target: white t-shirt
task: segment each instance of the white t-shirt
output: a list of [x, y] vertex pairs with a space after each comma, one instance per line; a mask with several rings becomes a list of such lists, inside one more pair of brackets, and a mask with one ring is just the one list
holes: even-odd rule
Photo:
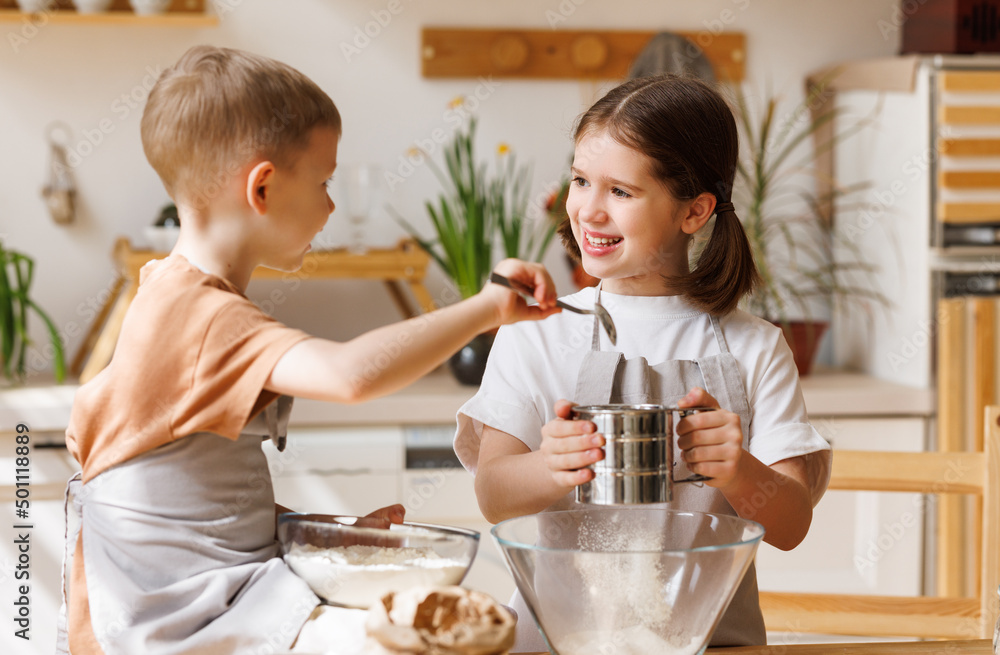
[[[586, 353], [591, 349], [594, 318], [565, 311], [539, 322], [523, 322], [501, 328], [494, 343], [480, 390], [458, 411], [455, 450], [464, 467], [475, 474], [483, 424], [515, 436], [533, 451], [540, 447], [542, 426], [555, 418], [553, 404], [560, 399], [574, 400], [578, 371]], [[830, 448], [809, 422], [792, 355], [777, 326], [740, 310], [719, 319], [728, 348], [738, 361], [752, 416], [748, 429], [750, 453], [765, 464]], [[630, 296], [601, 292], [601, 301], [614, 320], [617, 331], [617, 345], [613, 347], [602, 329], [600, 336], [600, 349], [621, 351], [627, 359], [644, 357], [651, 366], [672, 359], [694, 359], [721, 353], [708, 315], [695, 308], [681, 296]], [[594, 305], [595, 288], [587, 288], [564, 299], [567, 303], [586, 308]]]

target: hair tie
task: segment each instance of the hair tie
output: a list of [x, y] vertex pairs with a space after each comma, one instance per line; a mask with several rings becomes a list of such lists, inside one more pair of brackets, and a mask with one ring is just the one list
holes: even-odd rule
[[734, 212], [735, 208], [732, 202], [723, 202], [717, 204], [715, 208], [715, 214], [721, 214], [725, 212]]

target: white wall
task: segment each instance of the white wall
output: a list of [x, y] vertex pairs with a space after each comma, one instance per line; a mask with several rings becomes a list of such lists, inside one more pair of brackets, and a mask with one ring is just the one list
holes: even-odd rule
[[[616, 0], [508, 1], [402, 0], [403, 10], [349, 63], [340, 49], [389, 0], [297, 0], [291, 3], [262, 0], [209, 0], [209, 4], [227, 8], [218, 27], [204, 29], [85, 25], [45, 25], [23, 43], [20, 23], [0, 23], [0, 237], [6, 246], [22, 250], [37, 259], [34, 296], [64, 330], [70, 354], [75, 352], [94, 310], [112, 281], [110, 246], [119, 234], [141, 243], [143, 231], [168, 199], [142, 154], [138, 131], [141, 108], [130, 109], [121, 96], [142, 97], [151, 72], [170, 64], [188, 47], [201, 42], [247, 49], [285, 61], [311, 76], [334, 98], [345, 120], [340, 162], [374, 161], [395, 170], [402, 153], [445, 123], [446, 105], [455, 95], [475, 93], [477, 80], [430, 80], [420, 77], [419, 34], [421, 26], [516, 26], [548, 30], [551, 15], [566, 15], [556, 29], [656, 29], [696, 32], [727, 21], [726, 29], [747, 34], [749, 92], [784, 91], [792, 103], [801, 96], [802, 79], [806, 73], [841, 60], [895, 54], [899, 33], [891, 29], [896, 0]], [[602, 85], [583, 82], [498, 80], [499, 84], [479, 108], [481, 155], [486, 156], [500, 140], [508, 142], [523, 160], [532, 160], [537, 192], [562, 174], [572, 147], [568, 134], [575, 116], [600, 94]], [[338, 281], [305, 283], [274, 311], [279, 319], [325, 337], [346, 338], [398, 316], [378, 284]], [[74, 171], [79, 189], [78, 218], [71, 226], [56, 226], [49, 217], [39, 195], [47, 170], [46, 126], [57, 119], [66, 122], [75, 132], [74, 144], [107, 131]], [[420, 226], [427, 226], [421, 204], [439, 189], [425, 166], [396, 187], [391, 203]], [[375, 225], [379, 242], [390, 243], [403, 232], [384, 215]], [[554, 248], [548, 261], [564, 291], [571, 286], [561, 258]], [[439, 298], [445, 283], [436, 270], [429, 279], [432, 295]], [[249, 292], [262, 299], [273, 287], [256, 281]], [[343, 218], [334, 213], [330, 226]], [[41, 338], [39, 321], [33, 331]]]

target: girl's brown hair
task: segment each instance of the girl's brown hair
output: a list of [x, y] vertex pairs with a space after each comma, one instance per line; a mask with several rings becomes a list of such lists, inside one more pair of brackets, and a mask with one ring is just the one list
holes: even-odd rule
[[[604, 131], [616, 141], [645, 155], [652, 161], [652, 174], [679, 200], [690, 200], [705, 192], [713, 193], [717, 200], [717, 214], [711, 236], [692, 270], [686, 274], [666, 278], [666, 282], [701, 310], [718, 315], [726, 314], [735, 309], [742, 298], [756, 287], [760, 280], [746, 233], [730, 202], [738, 155], [738, 132], [732, 112], [717, 91], [700, 79], [662, 75], [630, 80], [611, 90], [582, 115], [574, 133], [575, 142], [588, 133]], [[573, 237], [570, 222], [566, 218], [558, 230], [571, 255], [579, 259], [579, 248]]]
[[212, 198], [229, 179], [254, 158], [270, 159], [279, 165], [293, 165], [297, 156], [305, 147], [313, 129], [322, 126], [341, 132], [341, 119], [335, 104], [322, 89], [302, 73], [283, 63], [245, 51], [207, 46], [195, 46], [188, 50], [176, 64], [163, 72], [151, 91], [141, 121], [142, 144], [147, 158], [160, 177], [169, 194], [176, 199], [178, 193], [186, 203], [200, 204]]

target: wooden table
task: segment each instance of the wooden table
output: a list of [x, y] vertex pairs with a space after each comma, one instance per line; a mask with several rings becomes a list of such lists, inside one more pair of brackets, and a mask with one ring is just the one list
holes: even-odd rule
[[884, 642], [860, 643], [800, 644], [775, 644], [767, 646], [708, 649], [708, 654], [771, 655], [992, 655], [992, 640], [981, 640], [937, 641]]
[[[291, 273], [260, 267], [254, 270], [253, 279], [286, 279], [290, 277], [303, 280], [340, 278], [381, 280], [404, 317], [409, 318], [419, 313], [411, 304], [402, 290], [402, 283], [408, 285], [421, 310], [428, 313], [436, 307], [423, 282], [430, 256], [412, 240], [404, 239], [393, 248], [369, 250], [363, 254], [353, 254], [344, 249], [308, 252], [299, 271]], [[112, 256], [119, 273], [110, 294], [91, 326], [70, 367], [72, 375], [79, 374], [81, 383], [86, 382], [104, 368], [110, 360], [127, 310], [138, 289], [140, 268], [151, 260], [166, 257], [169, 253], [140, 249], [134, 249], [127, 238], [119, 238], [114, 245]]]
[[[723, 654], [742, 655], [993, 655], [991, 640], [980, 640], [895, 642], [805, 644], [777, 644], [773, 645], [731, 648], [711, 648], [706, 651], [707, 655]], [[546, 653], [533, 653], [532, 655], [549, 655]]]

